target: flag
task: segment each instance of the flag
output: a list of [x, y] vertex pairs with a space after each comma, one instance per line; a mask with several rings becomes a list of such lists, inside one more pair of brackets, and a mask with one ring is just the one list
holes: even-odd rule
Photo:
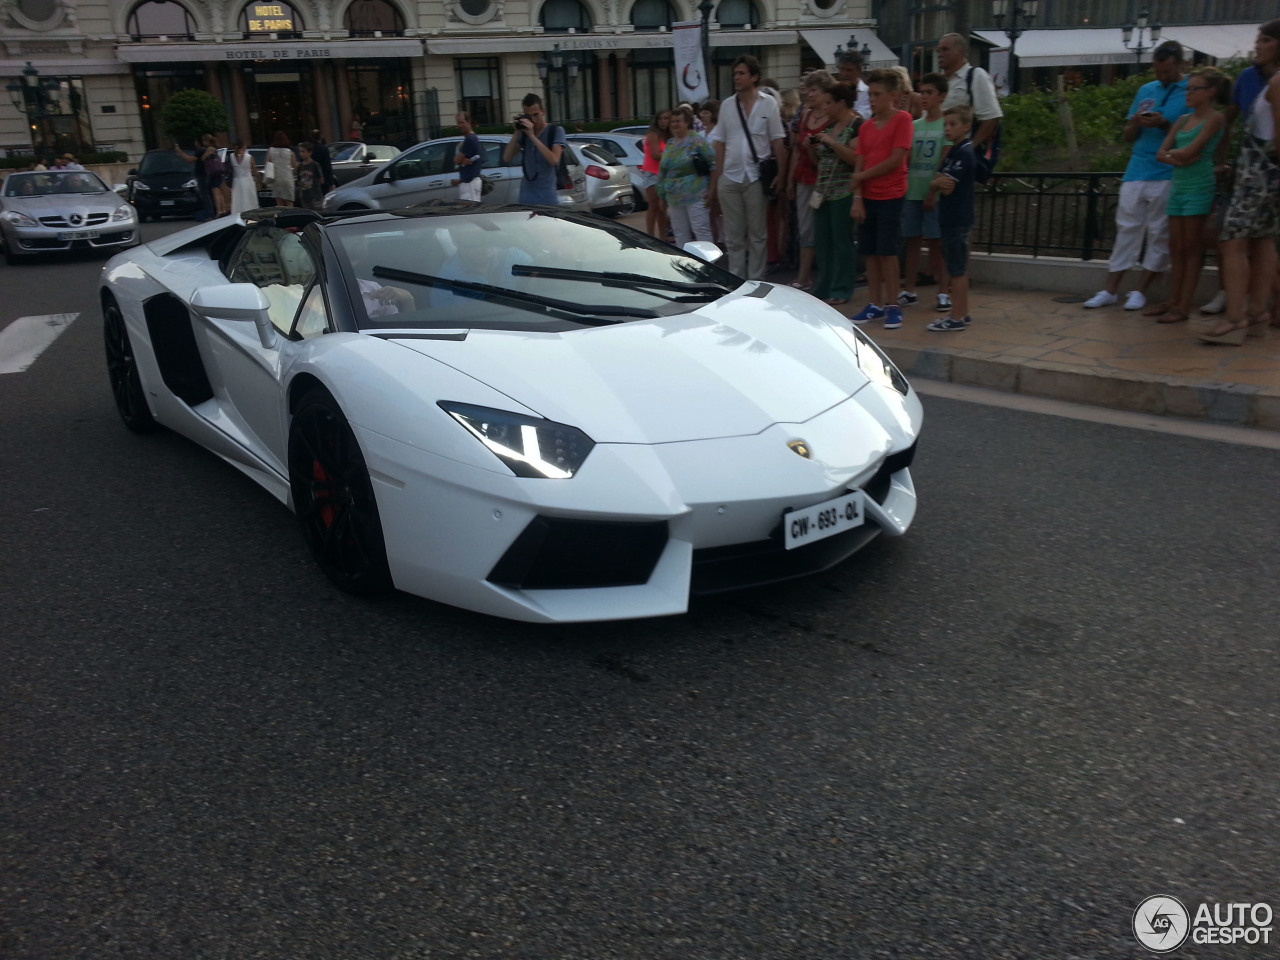
[[678, 101], [696, 104], [708, 98], [709, 90], [701, 47], [701, 21], [674, 22], [671, 26], [677, 82]]

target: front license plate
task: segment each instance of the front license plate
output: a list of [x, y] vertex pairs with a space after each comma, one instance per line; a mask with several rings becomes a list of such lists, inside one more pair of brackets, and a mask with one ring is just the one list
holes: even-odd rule
[[88, 239], [93, 239], [99, 236], [98, 231], [75, 231], [73, 232], [60, 232], [57, 238], [61, 241], [66, 241]]
[[783, 516], [784, 544], [788, 550], [838, 534], [862, 525], [865, 521], [863, 491], [857, 491], [804, 508], [786, 512]]
[[173, 200], [162, 200], [158, 202], [160, 206], [174, 206], [177, 202]]

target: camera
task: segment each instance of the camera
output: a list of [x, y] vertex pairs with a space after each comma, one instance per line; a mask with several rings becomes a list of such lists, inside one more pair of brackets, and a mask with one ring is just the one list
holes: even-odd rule
[[521, 114], [514, 117], [513, 124], [516, 130], [520, 130], [520, 121], [525, 120], [533, 122], [533, 118], [527, 114]]

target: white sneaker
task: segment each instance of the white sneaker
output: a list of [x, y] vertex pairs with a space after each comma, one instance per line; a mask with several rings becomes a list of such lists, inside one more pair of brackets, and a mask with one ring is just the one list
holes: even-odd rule
[[1225, 311], [1226, 303], [1225, 292], [1220, 290], [1213, 299], [1201, 307], [1199, 311], [1201, 314], [1210, 315], [1220, 314]]
[[1084, 302], [1083, 307], [1093, 309], [1113, 305], [1118, 302], [1117, 296], [1102, 289], [1092, 297]]
[[1141, 310], [1148, 304], [1144, 294], [1137, 290], [1131, 290], [1127, 296], [1124, 305], [1124, 310]]

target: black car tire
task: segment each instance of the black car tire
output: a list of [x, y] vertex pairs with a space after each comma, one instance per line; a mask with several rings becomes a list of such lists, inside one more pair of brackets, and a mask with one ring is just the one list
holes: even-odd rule
[[369, 473], [355, 436], [336, 401], [324, 389], [314, 389], [301, 399], [291, 421], [288, 448], [288, 468], [296, 516], [315, 561], [330, 580], [343, 591], [368, 597], [386, 592], [392, 587], [380, 517]]
[[108, 374], [118, 413], [128, 430], [140, 434], [154, 431], [158, 427], [148, 406], [122, 312], [114, 298], [106, 297], [103, 302], [103, 333]]

